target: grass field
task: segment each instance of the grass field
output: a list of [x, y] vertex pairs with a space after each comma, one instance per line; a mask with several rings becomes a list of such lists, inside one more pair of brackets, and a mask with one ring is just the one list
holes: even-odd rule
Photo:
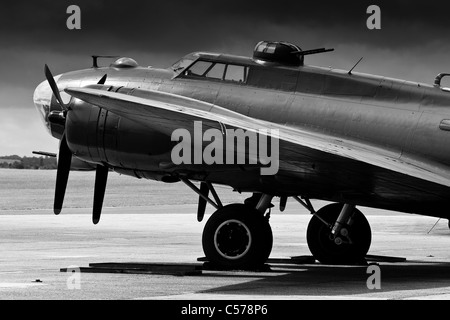
[[[194, 204], [198, 202], [198, 195], [182, 183], [168, 184], [149, 180], [139, 179], [110, 172], [104, 202], [104, 207], [123, 207], [174, 204]], [[0, 169], [0, 210], [18, 210], [49, 209], [53, 208], [53, 202], [56, 174], [56, 170], [28, 170]], [[64, 205], [65, 208], [92, 208], [95, 172], [83, 172], [75, 171], [70, 173]], [[250, 194], [238, 194], [227, 187], [215, 186], [224, 203], [235, 202], [241, 202]]]

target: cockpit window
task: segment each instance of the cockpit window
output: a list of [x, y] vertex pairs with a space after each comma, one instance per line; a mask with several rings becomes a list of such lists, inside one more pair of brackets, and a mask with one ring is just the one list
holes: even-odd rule
[[225, 77], [225, 80], [237, 82], [245, 82], [246, 78], [247, 70], [248, 68], [243, 66], [235, 65], [228, 65]]
[[202, 61], [198, 61], [193, 65], [186, 71], [186, 75], [200, 76], [204, 76], [206, 72], [210, 69], [213, 63], [211, 62]]
[[225, 68], [225, 64], [219, 63], [217, 63], [207, 72], [206, 77], [215, 79], [219, 79], [222, 80], [224, 75]]
[[185, 77], [204, 78], [212, 79], [221, 80], [232, 82], [245, 83], [247, 78], [248, 71], [248, 67], [239, 65], [221, 63], [217, 62], [217, 63], [208, 61], [198, 60], [183, 71], [182, 71], [181, 75]]
[[186, 58], [182, 58], [171, 66], [171, 69], [175, 72], [179, 73], [189, 66], [195, 61], [194, 59]]

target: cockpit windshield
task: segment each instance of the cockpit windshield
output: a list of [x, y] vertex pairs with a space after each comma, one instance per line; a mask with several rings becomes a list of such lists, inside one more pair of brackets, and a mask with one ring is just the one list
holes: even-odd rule
[[180, 73], [189, 66], [196, 60], [197, 60], [199, 56], [195, 54], [189, 54], [180, 59], [169, 68], [173, 70], [173, 71], [179, 74]]

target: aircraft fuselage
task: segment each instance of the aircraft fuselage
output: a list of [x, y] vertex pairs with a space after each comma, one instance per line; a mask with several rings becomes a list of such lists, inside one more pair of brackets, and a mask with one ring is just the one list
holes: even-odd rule
[[[396, 161], [414, 161], [433, 166], [444, 172], [449, 170], [450, 162], [450, 107], [450, 93], [439, 87], [383, 77], [310, 66], [291, 67], [259, 64], [250, 58], [225, 55], [199, 54], [200, 58], [207, 62], [218, 62], [246, 67], [246, 80], [241, 82], [194, 76], [177, 72], [171, 69], [162, 69], [135, 67], [125, 68], [94, 68], [62, 74], [58, 81], [58, 87], [62, 90], [68, 87], [80, 87], [96, 84], [103, 75], [107, 74], [106, 86], [115, 91], [145, 97], [147, 90], [166, 92], [205, 101], [250, 117], [272, 122], [289, 127], [302, 128], [334, 136], [337, 141], [345, 139], [389, 150]], [[67, 120], [73, 123], [67, 133], [68, 143], [75, 156], [87, 162], [106, 163], [117, 171], [134, 176], [172, 182], [172, 173], [175, 169], [170, 164], [170, 151], [174, 145], [164, 127], [164, 122], [149, 126], [142, 125], [76, 99], [77, 107]], [[304, 163], [307, 159], [281, 159], [279, 174], [271, 178], [261, 178], [257, 171], [245, 170], [237, 177], [231, 176], [223, 166], [208, 172], [209, 179], [216, 183], [226, 184], [242, 191], [263, 191], [269, 187], [274, 194], [304, 194], [314, 197], [337, 201], [344, 197], [338, 183], [325, 193], [315, 187], [315, 178], [305, 172], [295, 172], [294, 177], [284, 179], [284, 173], [292, 173], [297, 161]], [[365, 195], [354, 197], [356, 204], [374, 206], [414, 213], [414, 205], [402, 210], [402, 205], [417, 195], [412, 193], [406, 196], [389, 194], [384, 201], [374, 202], [384, 192], [367, 191]], [[61, 138], [65, 126], [48, 122], [49, 111], [60, 109], [53, 98], [50, 108], [42, 112], [50, 132], [55, 138]], [[185, 169], [191, 174], [191, 178], [201, 180], [205, 174], [204, 169], [193, 166]], [[349, 200], [353, 191], [344, 196]], [[443, 194], [445, 190], [439, 190], [439, 194]]]

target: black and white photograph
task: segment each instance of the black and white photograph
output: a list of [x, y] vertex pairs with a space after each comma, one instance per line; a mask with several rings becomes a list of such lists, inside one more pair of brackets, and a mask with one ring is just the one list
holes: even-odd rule
[[296, 312], [300, 302], [318, 300], [450, 300], [450, 33], [449, 4], [444, 1], [253, 1], [192, 1], [16, 0], [1, 5], [0, 20], [0, 300], [78, 301], [97, 300], [143, 301], [172, 319], [278, 319], [282, 312]]

